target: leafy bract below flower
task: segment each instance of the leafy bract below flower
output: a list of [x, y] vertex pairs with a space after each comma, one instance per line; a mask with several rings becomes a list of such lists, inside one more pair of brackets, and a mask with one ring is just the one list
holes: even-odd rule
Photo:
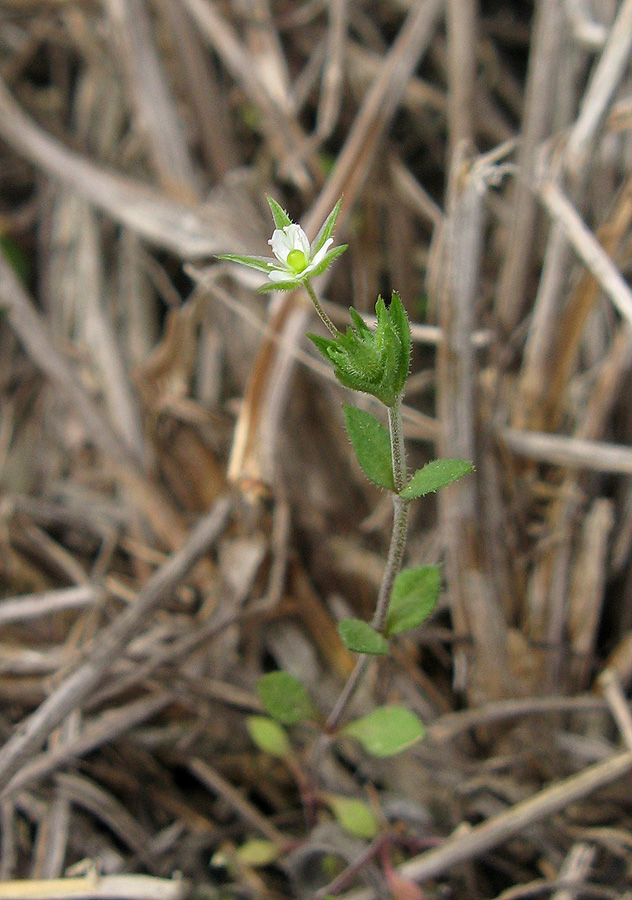
[[373, 395], [388, 407], [392, 407], [401, 396], [408, 375], [411, 349], [410, 327], [407, 315], [398, 293], [393, 292], [391, 306], [387, 308], [381, 296], [376, 303], [377, 328], [373, 332], [357, 312], [351, 307], [350, 312], [354, 327], [332, 339], [312, 334], [307, 335], [320, 352], [333, 366], [336, 377], [346, 387]]
[[293, 223], [287, 214], [273, 198], [267, 197], [276, 227], [269, 242], [275, 258], [223, 254], [219, 258], [240, 263], [266, 273], [270, 282], [259, 288], [259, 292], [275, 290], [292, 290], [309, 281], [310, 278], [323, 274], [332, 262], [346, 250], [347, 245], [342, 245], [329, 249], [333, 242], [333, 232], [341, 203], [340, 199], [329, 215], [311, 246], [303, 229], [297, 224]]

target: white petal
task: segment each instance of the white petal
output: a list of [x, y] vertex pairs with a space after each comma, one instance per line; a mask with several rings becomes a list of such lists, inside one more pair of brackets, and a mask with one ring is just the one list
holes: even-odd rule
[[288, 253], [295, 248], [287, 231], [293, 226], [288, 226], [283, 229], [275, 229], [271, 238], [268, 242], [275, 256], [281, 263], [286, 264]]
[[304, 254], [306, 259], [309, 260], [311, 252], [309, 240], [308, 240], [307, 236], [301, 227], [297, 225], [297, 234], [300, 241], [300, 245], [295, 248], [297, 249], [301, 249]]
[[323, 245], [315, 255], [310, 262], [310, 269], [312, 269], [318, 265], [322, 261], [326, 254], [330, 245], [333, 243], [333, 238], [330, 238], [325, 241]]
[[309, 242], [305, 233], [299, 225], [293, 223], [284, 229], [288, 240], [291, 245], [289, 250], [299, 250], [303, 252], [306, 259], [309, 259], [310, 249]]
[[274, 283], [280, 283], [294, 281], [297, 276], [293, 271], [284, 271], [276, 269], [268, 273], [268, 278]]

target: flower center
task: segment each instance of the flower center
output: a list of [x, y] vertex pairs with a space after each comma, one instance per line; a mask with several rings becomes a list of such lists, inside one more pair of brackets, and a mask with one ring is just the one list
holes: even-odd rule
[[286, 261], [288, 266], [294, 273], [299, 274], [307, 267], [307, 260], [304, 252], [299, 249], [293, 249], [288, 253]]

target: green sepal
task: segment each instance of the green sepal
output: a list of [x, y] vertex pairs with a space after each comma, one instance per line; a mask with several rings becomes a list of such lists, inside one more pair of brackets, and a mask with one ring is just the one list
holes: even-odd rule
[[292, 224], [292, 221], [285, 210], [278, 204], [278, 202], [268, 195], [266, 198], [270, 207], [276, 228], [280, 230]]
[[394, 481], [392, 465], [392, 455], [389, 431], [376, 417], [365, 411], [349, 405], [343, 405], [343, 409], [347, 433], [350, 439], [358, 462], [363, 472], [370, 481], [381, 487], [394, 491]]
[[418, 717], [411, 710], [400, 706], [384, 706], [378, 708], [371, 713], [344, 726], [340, 732], [358, 740], [367, 752], [381, 758], [393, 756], [418, 742], [425, 734], [425, 727]]
[[253, 256], [244, 256], [233, 254], [219, 254], [217, 258], [227, 261], [234, 262], [268, 273], [271, 271], [271, 260], [265, 257]]
[[342, 196], [337, 202], [325, 221], [318, 233], [311, 247], [311, 257], [315, 256], [327, 240], [332, 237], [336, 222], [340, 209], [342, 201]]
[[346, 244], [342, 244], [333, 248], [327, 252], [319, 264], [309, 271], [303, 281], [323, 274], [332, 262], [344, 253], [349, 246]]
[[360, 619], [350, 618], [341, 621], [338, 625], [338, 632], [346, 648], [354, 652], [375, 655], [388, 655], [389, 651], [388, 642], [382, 634], [377, 631], [368, 623]]
[[257, 293], [264, 293], [274, 291], [291, 291], [300, 287], [304, 280], [298, 279], [293, 279], [290, 281], [276, 283], [270, 282], [265, 283], [257, 289]]
[[389, 637], [419, 626], [425, 621], [435, 608], [439, 596], [441, 576], [438, 566], [425, 566], [405, 569], [398, 574], [394, 583], [389, 604], [385, 629], [385, 634]]
[[417, 470], [400, 494], [403, 499], [410, 500], [418, 498], [447, 486], [467, 474], [472, 472], [474, 468], [471, 462], [460, 459], [438, 459], [430, 462], [421, 469]]
[[266, 711], [272, 718], [285, 725], [293, 725], [313, 717], [317, 712], [306, 690], [300, 681], [287, 672], [279, 671], [269, 673], [261, 677], [257, 682], [256, 689]]
[[280, 724], [272, 719], [264, 716], [251, 716], [246, 719], [246, 727], [253, 741], [260, 750], [273, 756], [282, 758], [291, 755], [292, 749], [290, 741], [286, 731]]

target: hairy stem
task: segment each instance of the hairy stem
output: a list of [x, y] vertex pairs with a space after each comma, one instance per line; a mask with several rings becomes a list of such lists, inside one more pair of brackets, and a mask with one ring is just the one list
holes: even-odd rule
[[377, 631], [382, 631], [385, 623], [391, 594], [395, 579], [401, 568], [406, 544], [410, 501], [403, 499], [399, 494], [406, 484], [407, 478], [407, 468], [404, 443], [401, 407], [401, 395], [395, 404], [388, 409], [394, 482], [396, 492], [393, 496], [394, 512], [391, 542], [374, 615], [371, 624]]
[[404, 500], [399, 495], [394, 495], [394, 511], [393, 528], [387, 561], [379, 593], [375, 611], [371, 624], [373, 628], [381, 632], [385, 624], [392, 590], [395, 579], [401, 568], [406, 544], [410, 501]]
[[344, 687], [326, 721], [325, 726], [326, 731], [330, 733], [334, 731], [338, 726], [354, 694], [368, 667], [370, 660], [369, 656], [361, 653]]
[[[371, 624], [377, 631], [382, 631], [385, 625], [389, 602], [394, 582], [402, 564], [406, 543], [408, 525], [409, 501], [405, 500], [396, 492], [393, 496], [394, 510], [393, 525], [389, 550], [375, 611]], [[404, 444], [401, 408], [401, 398], [388, 410], [395, 491], [401, 491], [407, 481], [407, 469]], [[370, 657], [365, 654], [361, 654], [326, 722], [326, 729], [330, 734], [337, 728], [369, 665]]]
[[404, 487], [407, 480], [407, 467], [405, 451], [403, 428], [402, 411], [402, 396], [400, 395], [393, 406], [388, 408], [389, 425], [391, 445], [392, 461], [395, 490], [398, 494]]
[[305, 280], [304, 285], [321, 320], [334, 338], [338, 337], [340, 333], [330, 318], [322, 307], [309, 280]]

